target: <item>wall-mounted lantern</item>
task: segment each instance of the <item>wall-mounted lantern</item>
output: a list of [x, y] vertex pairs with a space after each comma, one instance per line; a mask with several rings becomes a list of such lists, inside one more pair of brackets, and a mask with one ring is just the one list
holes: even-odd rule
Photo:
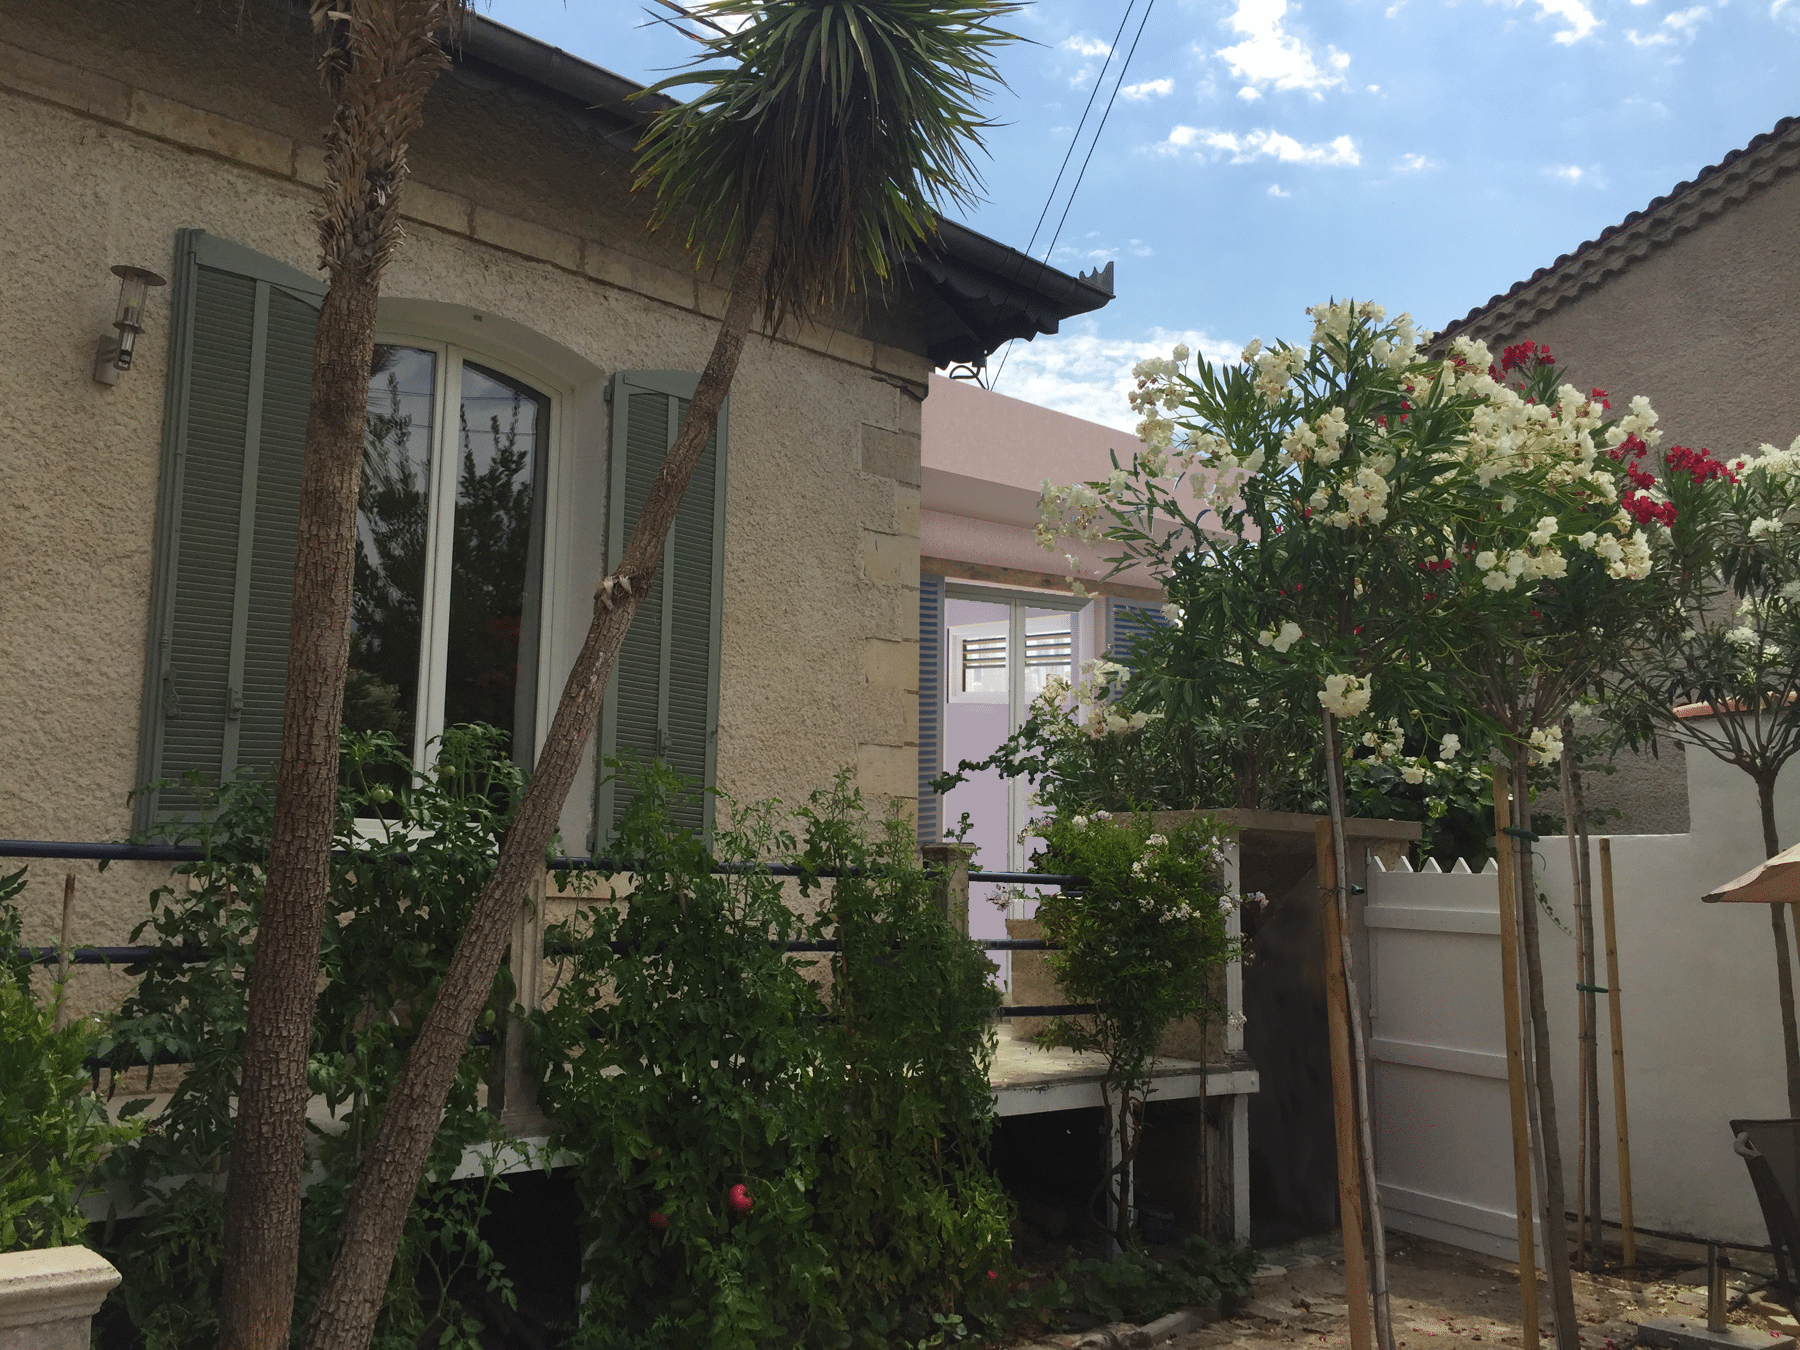
[[131, 368], [136, 337], [143, 331], [144, 312], [148, 288], [166, 286], [166, 279], [151, 271], [126, 265], [112, 267], [112, 272], [122, 280], [114, 326], [115, 333], [101, 338], [96, 351], [93, 376], [96, 381], [108, 385], [117, 384], [120, 373]]

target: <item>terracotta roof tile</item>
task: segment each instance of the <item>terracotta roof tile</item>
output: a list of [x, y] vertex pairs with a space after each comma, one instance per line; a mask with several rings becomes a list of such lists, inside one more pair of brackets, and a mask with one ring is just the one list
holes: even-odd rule
[[1657, 248], [1668, 243], [1800, 166], [1800, 117], [1790, 116], [1696, 175], [1553, 262], [1445, 327], [1434, 342], [1434, 347], [1475, 325], [1488, 333], [1510, 332], [1530, 323]]

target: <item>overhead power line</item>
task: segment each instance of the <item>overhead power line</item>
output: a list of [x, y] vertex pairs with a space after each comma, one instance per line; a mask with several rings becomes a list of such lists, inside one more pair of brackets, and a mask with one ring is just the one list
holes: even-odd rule
[[[1146, 4], [1131, 46], [1127, 52], [1102, 115], [1090, 142], [1080, 170], [1065, 202], [1062, 214], [1041, 262], [1046, 267], [1058, 241], [1097, 145], [1126, 76], [1156, 1], [1149, 0]], [[989, 389], [997, 389], [1013, 344], [1009, 342], [998, 369], [989, 384]], [[1135, 0], [1127, 5], [1125, 17], [1122, 21], [1119, 32], [1121, 37]], [[1089, 108], [1104, 76], [1104, 66], [1101, 75], [1096, 81], [1095, 90], [1090, 95]], [[1065, 155], [1064, 168], [1076, 144], [1072, 139], [1069, 154]], [[1032, 244], [1028, 244], [1027, 254], [1035, 243], [1036, 233], [1034, 229]], [[1078, 125], [1076, 137], [1081, 133]], [[1060, 183], [1061, 174], [1060, 170], [1057, 178]], [[1047, 202], [1045, 214], [1049, 211]], [[1084, 110], [1083, 122], [1087, 115]], [[1041, 228], [1043, 216], [1039, 222]], [[1052, 196], [1055, 190], [1053, 185]]]

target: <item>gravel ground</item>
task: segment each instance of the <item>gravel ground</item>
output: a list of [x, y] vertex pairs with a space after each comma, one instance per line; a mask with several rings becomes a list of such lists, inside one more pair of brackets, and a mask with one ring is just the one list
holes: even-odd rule
[[[1521, 1321], [1517, 1266], [1436, 1243], [1394, 1235], [1388, 1260], [1396, 1345], [1403, 1350], [1448, 1350], [1452, 1347], [1521, 1344]], [[1341, 1249], [1319, 1242], [1266, 1253], [1267, 1265], [1248, 1304], [1233, 1317], [1169, 1341], [1174, 1350], [1217, 1350], [1222, 1347], [1316, 1346], [1347, 1350], [1349, 1339]], [[1611, 1274], [1574, 1276], [1574, 1296], [1584, 1350], [1626, 1350], [1635, 1344], [1638, 1324], [1663, 1316], [1705, 1317], [1704, 1269], [1669, 1266], [1634, 1280]], [[1796, 1322], [1778, 1303], [1752, 1295], [1729, 1318], [1732, 1327], [1778, 1335], [1794, 1333]], [[1554, 1347], [1547, 1286], [1539, 1279], [1539, 1307], [1544, 1346]], [[1760, 1286], [1763, 1280], [1734, 1274], [1732, 1292]]]

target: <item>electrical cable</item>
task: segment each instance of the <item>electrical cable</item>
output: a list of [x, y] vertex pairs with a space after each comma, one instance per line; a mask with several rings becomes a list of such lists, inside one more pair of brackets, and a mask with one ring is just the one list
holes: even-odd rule
[[[1080, 171], [1065, 203], [1064, 209], [1042, 262], [1042, 267], [1046, 267], [1058, 241], [1086, 172], [1134, 56], [1156, 0], [1148, 0], [1132, 44], [1121, 67], [1112, 92], [1089, 146]], [[995, 391], [1012, 348], [1010, 343], [988, 388]]]
[[[1036, 242], [1072, 156], [1078, 145], [1096, 97], [1127, 25], [1136, 0], [1128, 0], [1113, 43], [1109, 45], [1100, 71], [1095, 78], [1090, 94], [1064, 157], [1026, 247], [1013, 269], [1012, 282], [1017, 282], [1027, 259], [1031, 257]], [[1002, 370], [1011, 345], [1010, 339], [1001, 361]]]
[[1105, 75], [1137, 0], [1129, 0], [1113, 42], [1109, 48], [1066, 152], [1024, 253], [1030, 257], [1043, 224], [1054, 202], [1055, 196], [1086, 124], [1099, 89], [1103, 86]]

